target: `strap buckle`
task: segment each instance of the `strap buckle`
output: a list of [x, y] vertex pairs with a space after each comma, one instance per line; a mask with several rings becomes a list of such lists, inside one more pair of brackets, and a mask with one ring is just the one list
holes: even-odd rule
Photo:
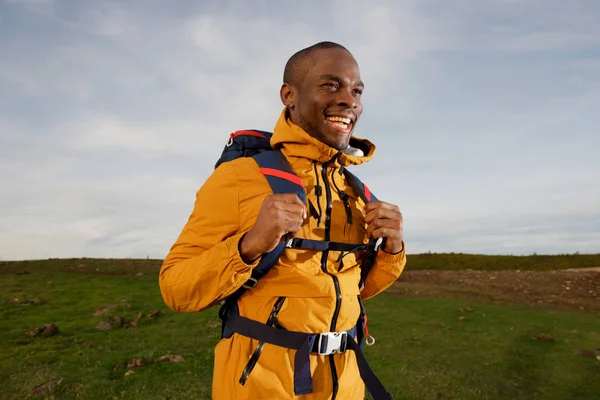
[[327, 332], [319, 334], [318, 340], [318, 355], [328, 355], [336, 353], [340, 354], [345, 352], [347, 347], [347, 341], [348, 336], [347, 332]]
[[246, 289], [251, 289], [256, 287], [258, 282], [256, 278], [251, 277], [241, 286]]

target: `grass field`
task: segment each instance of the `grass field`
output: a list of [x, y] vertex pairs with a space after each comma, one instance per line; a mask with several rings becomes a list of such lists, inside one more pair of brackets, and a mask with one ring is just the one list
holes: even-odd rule
[[[0, 369], [1, 398], [50, 397], [58, 399], [173, 399], [210, 398], [213, 349], [221, 334], [216, 309], [194, 314], [174, 314], [162, 303], [157, 283], [160, 260], [103, 260], [79, 259], [0, 263]], [[440, 297], [414, 297], [391, 291], [365, 303], [369, 314], [369, 329], [378, 342], [367, 349], [366, 355], [377, 374], [396, 399], [600, 399], [600, 319], [597, 314], [556, 311], [517, 305], [500, 305], [480, 300]], [[540, 256], [504, 258], [501, 262], [492, 257], [461, 255], [410, 255], [409, 269], [459, 269], [451, 266], [461, 265], [467, 269], [527, 269], [562, 269], [600, 266], [600, 255], [576, 255], [559, 258]], [[58, 327], [58, 333], [50, 337], [28, 335], [34, 328], [52, 323]], [[102, 322], [114, 325], [108, 330], [97, 329]], [[121, 317], [123, 326], [115, 322], [116, 316]]]

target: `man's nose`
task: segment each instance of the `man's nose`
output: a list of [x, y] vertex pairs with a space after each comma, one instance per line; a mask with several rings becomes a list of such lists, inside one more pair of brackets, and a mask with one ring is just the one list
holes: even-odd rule
[[351, 89], [341, 89], [338, 93], [338, 95], [336, 103], [338, 106], [342, 106], [347, 107], [352, 109], [357, 108], [359, 104], [359, 100], [353, 94]]

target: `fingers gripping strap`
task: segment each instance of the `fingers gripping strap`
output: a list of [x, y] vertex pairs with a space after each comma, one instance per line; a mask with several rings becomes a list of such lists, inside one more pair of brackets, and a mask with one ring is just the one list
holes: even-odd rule
[[[360, 179], [346, 169], [343, 170], [348, 183], [356, 194], [366, 203], [378, 201], [378, 199]], [[377, 251], [374, 245], [376, 242], [372, 240], [370, 243], [373, 247], [369, 249], [363, 260], [361, 267], [361, 277], [359, 283], [359, 287], [361, 290], [365, 282], [370, 269], [374, 262]]]

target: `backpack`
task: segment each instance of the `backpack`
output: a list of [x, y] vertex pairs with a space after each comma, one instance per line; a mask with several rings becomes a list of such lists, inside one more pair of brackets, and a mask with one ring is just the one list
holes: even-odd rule
[[[368, 335], [366, 324], [366, 316], [360, 294], [358, 298], [361, 310], [359, 319], [356, 325], [351, 331], [339, 333], [311, 334], [287, 331], [241, 317], [236, 302], [246, 291], [256, 287], [258, 280], [269, 272], [286, 249], [309, 249], [317, 251], [340, 251], [340, 263], [344, 254], [351, 252], [365, 252], [361, 266], [360, 289], [364, 284], [369, 270], [382, 243], [382, 239], [364, 244], [355, 244], [285, 237], [272, 252], [263, 254], [257, 266], [253, 268], [250, 278], [235, 292], [220, 304], [219, 316], [222, 321], [221, 338], [230, 338], [234, 332], [260, 341], [298, 350], [296, 356], [294, 371], [294, 387], [296, 396], [313, 392], [307, 353], [311, 351], [324, 355], [352, 350], [356, 353], [360, 374], [369, 391], [377, 399], [391, 399], [391, 397], [369, 367], [362, 353], [363, 340], [368, 345], [374, 344], [374, 339]], [[284, 155], [277, 149], [273, 149], [270, 144], [272, 133], [260, 130], [240, 130], [232, 133], [220, 157], [215, 164], [215, 169], [224, 163], [243, 157], [253, 157], [274, 193], [295, 193], [306, 204], [306, 194], [302, 180], [294, 172]], [[364, 183], [344, 167], [346, 180], [356, 194], [366, 203], [378, 200]], [[243, 385], [259, 357], [263, 345], [259, 345], [244, 370], [239, 382]]]

